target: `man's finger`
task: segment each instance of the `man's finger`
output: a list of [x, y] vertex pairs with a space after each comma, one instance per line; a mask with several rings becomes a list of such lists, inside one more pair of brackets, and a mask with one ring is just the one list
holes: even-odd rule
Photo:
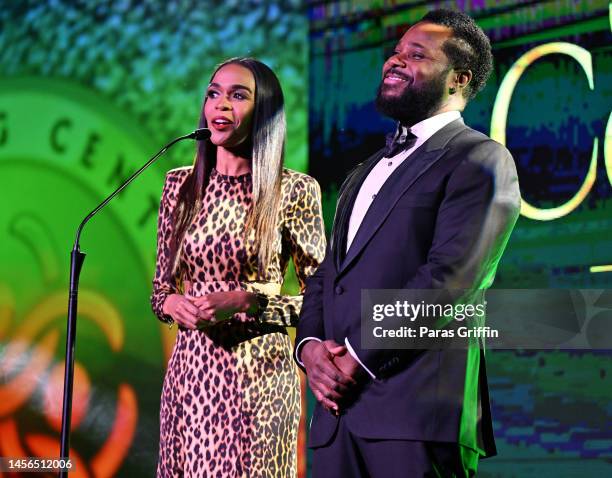
[[325, 397], [332, 400], [337, 401], [343, 398], [343, 397], [348, 391], [347, 387], [335, 382], [328, 377], [322, 376], [320, 380], [321, 385], [321, 389]]
[[327, 350], [331, 352], [332, 349], [335, 349], [339, 347], [343, 347], [343, 345], [336, 342], [333, 340], [330, 339], [323, 341], [322, 344]]
[[339, 409], [337, 404], [328, 398], [315, 386], [311, 383], [311, 389], [317, 400], [326, 408], [337, 412]]
[[332, 348], [337, 346], [342, 344], [340, 344], [331, 339], [327, 339], [322, 342], [327, 348]]
[[353, 378], [347, 375], [338, 368], [330, 359], [326, 361], [322, 361], [318, 363], [319, 369], [321, 373], [328, 377], [334, 382], [336, 382], [344, 386], [354, 385], [356, 382]]
[[347, 348], [346, 347], [341, 345], [338, 345], [332, 348], [327, 348], [328, 352], [332, 354], [333, 355], [343, 355], [347, 352]]
[[315, 382], [318, 389], [322, 392], [324, 396], [332, 400], [336, 401], [342, 398], [342, 396], [348, 392], [348, 388], [345, 386], [333, 380], [329, 377], [325, 375], [318, 371], [317, 370], [313, 377], [313, 382]]
[[313, 393], [313, 394], [318, 402], [322, 402], [325, 398], [323, 394], [316, 385], [316, 384], [311, 381], [310, 383], [310, 387]]

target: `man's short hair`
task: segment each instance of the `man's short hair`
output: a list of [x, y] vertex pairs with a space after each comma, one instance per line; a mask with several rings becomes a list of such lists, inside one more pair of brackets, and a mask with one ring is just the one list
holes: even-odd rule
[[448, 27], [453, 30], [453, 37], [445, 42], [442, 48], [454, 69], [466, 69], [472, 71], [472, 78], [465, 93], [468, 98], [472, 99], [485, 85], [492, 70], [493, 60], [489, 38], [470, 16], [460, 11], [447, 9], [438, 9], [429, 12], [420, 20]]

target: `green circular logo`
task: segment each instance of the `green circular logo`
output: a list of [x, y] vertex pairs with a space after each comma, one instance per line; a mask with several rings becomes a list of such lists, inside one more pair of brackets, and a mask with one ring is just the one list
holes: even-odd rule
[[[3, 353], [0, 389], [0, 455], [13, 457], [17, 449], [29, 456], [55, 456], [59, 447], [69, 256], [77, 226], [85, 215], [156, 151], [133, 122], [91, 92], [72, 84], [44, 79], [27, 78], [0, 82], [0, 176], [3, 181], [0, 220], [0, 349]], [[82, 233], [81, 248], [87, 255], [81, 276], [77, 336], [72, 455], [90, 476], [113, 476], [118, 470], [152, 474], [158, 435], [157, 415], [164, 358], [161, 329], [151, 313], [148, 300], [154, 264], [156, 218], [163, 178], [161, 165], [146, 172], [95, 217]]]

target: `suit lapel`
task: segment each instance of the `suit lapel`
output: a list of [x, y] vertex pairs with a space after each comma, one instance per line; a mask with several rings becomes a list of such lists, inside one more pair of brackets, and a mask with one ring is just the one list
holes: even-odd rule
[[[415, 184], [418, 179], [438, 161], [447, 150], [446, 145], [451, 138], [466, 128], [461, 119], [450, 123], [435, 134], [408, 157], [403, 162], [389, 177], [370, 206], [353, 240], [344, 260], [338, 269], [340, 275], [359, 254], [386, 219], [400, 198]], [[361, 187], [363, 181], [376, 162], [368, 168], [357, 189]], [[350, 210], [352, 211], [357, 192], [351, 197]]]
[[346, 236], [348, 229], [348, 225], [354, 202], [363, 182], [373, 168], [383, 155], [385, 149], [381, 149], [366, 160], [358, 165], [348, 176], [339, 193], [336, 215], [332, 235], [332, 248], [334, 255], [334, 265], [338, 271], [345, 256], [346, 240]]

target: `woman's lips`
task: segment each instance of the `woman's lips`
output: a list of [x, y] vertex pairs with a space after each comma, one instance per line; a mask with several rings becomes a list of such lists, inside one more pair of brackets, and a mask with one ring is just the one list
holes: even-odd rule
[[232, 124], [216, 124], [214, 123], [210, 126], [212, 126], [212, 128], [219, 131], [223, 131], [227, 130], [232, 129]]
[[214, 118], [210, 121], [210, 125], [215, 129], [221, 131], [226, 130], [230, 128], [232, 128], [234, 123], [230, 120], [226, 118]]

